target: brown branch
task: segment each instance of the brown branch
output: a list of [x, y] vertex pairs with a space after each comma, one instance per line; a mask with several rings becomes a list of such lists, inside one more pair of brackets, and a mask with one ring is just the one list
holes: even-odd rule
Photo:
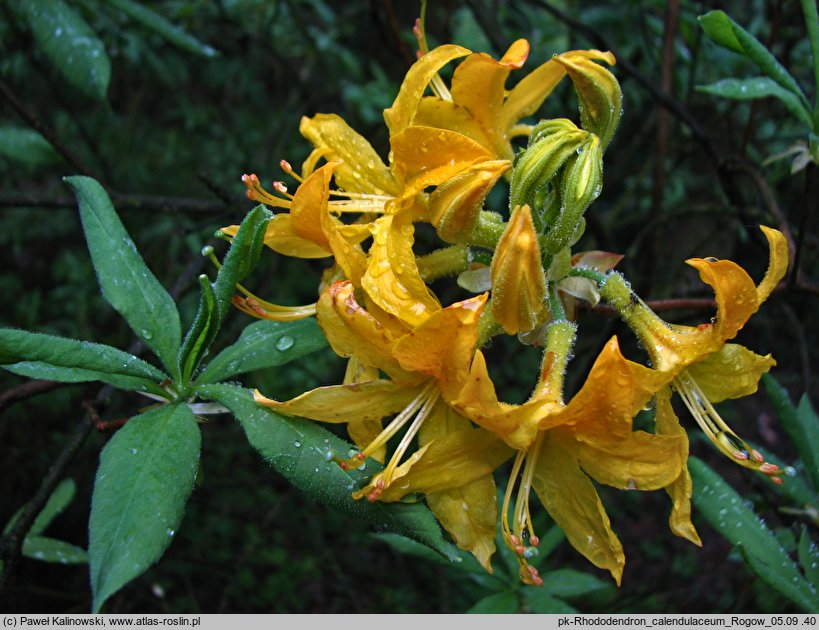
[[[134, 210], [155, 212], [199, 214], [209, 215], [218, 214], [229, 208], [228, 204], [223, 201], [214, 201], [205, 199], [128, 194], [123, 194], [109, 191], [112, 201], [118, 210]], [[76, 199], [69, 197], [54, 197], [22, 192], [11, 192], [9, 193], [0, 193], [0, 207], [27, 207], [36, 208], [73, 209], [77, 204]], [[237, 195], [237, 204], [240, 199]], [[240, 198], [245, 202], [245, 197]]]
[[0, 413], [4, 412], [5, 410], [16, 402], [27, 399], [42, 393], [47, 392], [67, 384], [60, 382], [44, 380], [32, 380], [6, 390], [0, 396]]
[[19, 115], [34, 129], [39, 132], [75, 171], [84, 175], [91, 175], [92, 171], [84, 165], [82, 161], [65, 146], [51, 129], [46, 125], [18, 99], [11, 88], [0, 77], [0, 94]]

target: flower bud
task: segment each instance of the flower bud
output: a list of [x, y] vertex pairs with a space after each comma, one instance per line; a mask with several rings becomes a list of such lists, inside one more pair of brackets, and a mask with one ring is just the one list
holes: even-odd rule
[[537, 233], [533, 223], [531, 211], [527, 204], [514, 209], [508, 225], [498, 244], [491, 266], [492, 286], [492, 308], [494, 317], [509, 335], [529, 331], [545, 320], [548, 313], [545, 302], [546, 285]]
[[598, 51], [574, 51], [555, 56], [554, 60], [562, 65], [573, 82], [579, 101], [582, 127], [600, 137], [603, 147], [607, 146], [616, 129], [622, 111], [622, 93], [618, 81], [611, 72], [604, 67], [594, 62], [592, 58], [603, 60], [613, 66], [616, 61], [613, 54], [609, 52], [605, 53]]
[[508, 160], [494, 160], [476, 164], [438, 187], [429, 197], [429, 205], [432, 217], [431, 222], [436, 228], [440, 237], [449, 243], [459, 243], [468, 240], [474, 230], [485, 199], [500, 177], [510, 168], [511, 164]]

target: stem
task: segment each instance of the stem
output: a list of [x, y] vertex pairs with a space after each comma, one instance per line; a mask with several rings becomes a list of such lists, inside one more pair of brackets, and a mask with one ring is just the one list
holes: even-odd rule
[[416, 261], [421, 278], [428, 283], [442, 277], [459, 273], [465, 271], [469, 268], [470, 260], [469, 248], [463, 244], [459, 244], [437, 250], [429, 254], [417, 257]]
[[481, 211], [470, 239], [470, 244], [486, 248], [491, 250], [495, 249], [506, 228], [507, 223], [500, 218], [496, 213], [487, 211]]
[[581, 277], [589, 279], [595, 282], [600, 286], [606, 281], [606, 274], [600, 272], [589, 268], [574, 267], [566, 275], [570, 277]]

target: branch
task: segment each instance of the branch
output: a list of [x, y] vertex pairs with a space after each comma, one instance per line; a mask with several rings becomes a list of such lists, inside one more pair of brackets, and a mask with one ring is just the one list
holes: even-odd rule
[[[135, 210], [157, 212], [199, 214], [210, 215], [219, 214], [229, 208], [229, 204], [223, 201], [213, 201], [205, 199], [127, 194], [118, 193], [109, 191], [112, 201], [118, 210]], [[9, 193], [0, 193], [0, 207], [20, 207], [70, 209], [74, 209], [77, 203], [75, 198], [67, 197], [54, 197], [22, 192], [11, 192]]]
[[32, 380], [4, 391], [0, 396], [0, 413], [4, 412], [10, 406], [17, 402], [57, 388], [67, 384], [66, 383], [44, 380]]

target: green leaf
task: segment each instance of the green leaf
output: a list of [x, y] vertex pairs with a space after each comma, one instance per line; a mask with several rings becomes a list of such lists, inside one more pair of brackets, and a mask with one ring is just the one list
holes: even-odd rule
[[803, 397], [798, 410], [791, 402], [787, 392], [771, 375], [767, 374], [762, 376], [762, 381], [778, 419], [793, 444], [794, 444], [816, 490], [819, 490], [819, 421], [807, 398]]
[[535, 614], [569, 614], [578, 612], [576, 609], [567, 603], [550, 595], [541, 587], [528, 586], [521, 589], [526, 606]]
[[141, 574], [164, 553], [179, 526], [198, 468], [201, 436], [192, 412], [187, 406], [178, 404], [159, 407], [133, 418], [113, 436], [102, 452], [93, 493], [89, 527], [89, 550], [91, 583], [94, 599], [92, 612], [98, 612], [107, 598], [128, 582]]
[[[183, 381], [188, 381], [215, 337], [230, 307], [230, 303], [236, 284], [241, 282], [252, 270], [258, 261], [263, 246], [266, 226], [273, 214], [263, 206], [259, 205], [247, 214], [234, 238], [214, 283], [210, 286], [210, 290], [203, 285], [203, 292], [198, 311], [179, 351], [178, 360]], [[204, 283], [201, 276], [200, 283]]]
[[60, 157], [47, 140], [37, 132], [31, 129], [3, 126], [0, 130], [0, 156], [14, 162], [33, 168], [46, 166], [60, 162]]
[[69, 478], [61, 481], [54, 490], [47, 501], [46, 504], [37, 516], [28, 533], [28, 537], [40, 534], [51, 524], [53, 520], [63, 512], [73, 499], [76, 492], [76, 484], [73, 479]]
[[479, 563], [473, 555], [445, 542], [447, 549], [446, 556], [426, 545], [398, 534], [385, 532], [372, 534], [373, 537], [384, 542], [400, 553], [449, 566], [468, 573], [491, 577]]
[[516, 593], [512, 591], [504, 591], [506, 592], [497, 593], [487, 596], [480, 600], [466, 612], [469, 614], [514, 614], [519, 612], [519, 607]]
[[139, 339], [157, 355], [172, 375], [176, 376], [176, 356], [180, 346], [181, 332], [180, 320], [174, 301], [147, 267], [112, 205], [109, 196], [99, 183], [89, 177], [76, 176], [65, 178], [65, 182], [72, 188], [78, 200], [81, 219], [92, 260], [104, 298], [122, 315]]
[[219, 54], [217, 50], [203, 43], [166, 19], [166, 18], [152, 10], [142, 4], [128, 0], [108, 0], [109, 3], [120, 10], [135, 21], [152, 30], [172, 44], [195, 54], [207, 57], [214, 57]]
[[772, 96], [782, 101], [791, 113], [808, 127], [812, 129], [812, 117], [810, 111], [794, 93], [784, 88], [768, 77], [753, 77], [744, 79], [731, 78], [722, 80], [710, 85], [696, 87], [698, 91], [726, 98], [738, 100], [749, 100], [763, 98]]
[[315, 320], [311, 318], [290, 322], [280, 322], [261, 320], [246, 327], [236, 343], [226, 348], [210, 361], [197, 379], [198, 384], [212, 383], [254, 370], [282, 365], [328, 346], [327, 341]]
[[591, 592], [602, 589], [607, 588], [608, 584], [596, 577], [590, 574], [570, 569], [561, 569], [549, 572], [541, 576], [544, 583], [541, 588], [546, 592], [552, 595], [563, 598], [582, 596]]
[[21, 11], [31, 30], [39, 50], [43, 52], [50, 62], [74, 88], [92, 98], [105, 99], [111, 72], [110, 62], [102, 43], [80, 14], [61, 0], [38, 0], [19, 3]]
[[809, 612], [819, 609], [819, 596], [812, 590], [791, 559], [768, 528], [760, 520], [752, 510], [745, 506], [740, 496], [715, 472], [699, 459], [690, 457], [689, 467], [694, 483], [693, 501], [701, 513], [718, 532], [733, 544], [738, 545], [750, 567], [763, 581], [802, 608]]
[[765, 46], [721, 10], [716, 10], [703, 15], [698, 18], [700, 24], [706, 34], [716, 43], [721, 46], [746, 57], [775, 82], [798, 97], [801, 103], [806, 107], [810, 107], [807, 100], [796, 81]]
[[26, 557], [51, 563], [68, 564], [79, 564], [88, 562], [88, 556], [85, 550], [81, 548], [63, 541], [47, 537], [30, 535], [25, 538], [22, 548], [22, 553]]
[[798, 551], [800, 563], [807, 578], [815, 587], [819, 587], [819, 549], [816, 544], [811, 541], [807, 529], [803, 527], [800, 538]]
[[343, 471], [332, 459], [333, 453], [344, 458], [352, 446], [317, 424], [306, 420], [285, 417], [255, 403], [251, 391], [232, 385], [219, 384], [204, 386], [199, 391], [201, 396], [215, 400], [229, 409], [241, 424], [251, 445], [272, 465], [295, 486], [319, 502], [354, 515], [376, 525], [380, 530], [397, 533], [420, 542], [451, 559], [450, 550], [432, 513], [421, 503], [383, 503], [352, 499], [351, 492], [382, 467], [373, 460], [367, 460], [365, 470]]
[[0, 329], [0, 363], [4, 369], [25, 376], [65, 382], [85, 382], [98, 380], [126, 390], [143, 391], [149, 390], [160, 391], [156, 385], [167, 377], [153, 366], [130, 354], [106, 345], [13, 329]]
[[[26, 535], [37, 535], [43, 532], [50, 524], [67, 506], [73, 498], [76, 490], [76, 485], [73, 479], [68, 478], [60, 482], [49, 497], [46, 504], [37, 516]], [[3, 530], [3, 535], [7, 534], [13, 527], [24, 507], [21, 507], [12, 517], [7, 523]]]

